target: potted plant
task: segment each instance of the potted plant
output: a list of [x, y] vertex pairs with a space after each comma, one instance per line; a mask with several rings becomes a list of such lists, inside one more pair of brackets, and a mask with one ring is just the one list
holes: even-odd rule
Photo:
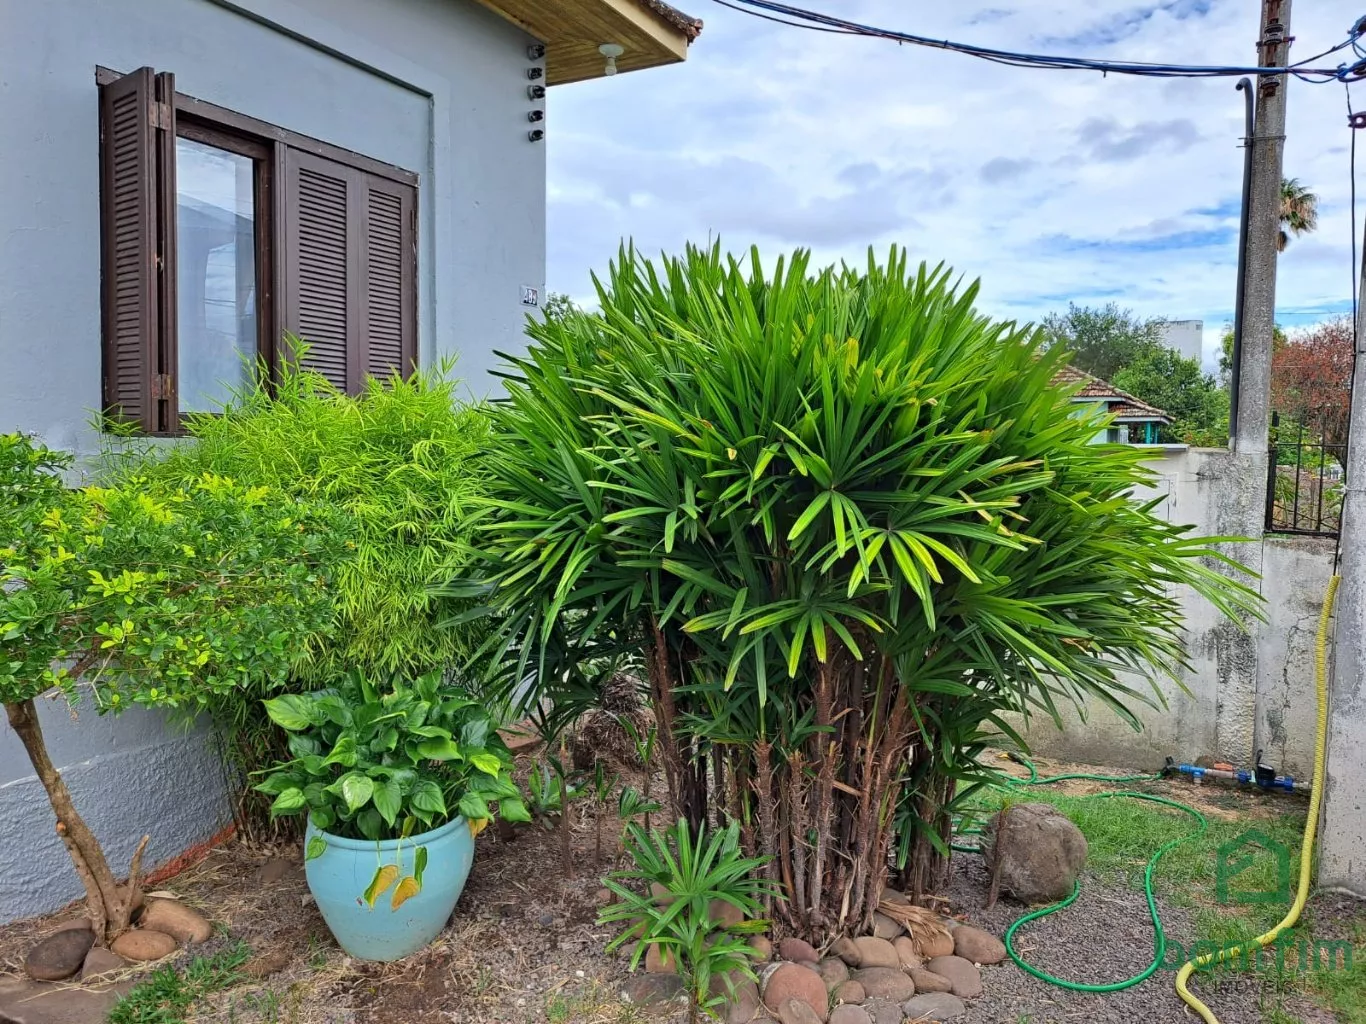
[[309, 887], [330, 930], [345, 951], [361, 959], [388, 961], [407, 956], [429, 943], [442, 929], [460, 896], [473, 860], [474, 838], [496, 812], [506, 820], [528, 820], [528, 812], [510, 775], [511, 757], [488, 712], [465, 692], [444, 682], [439, 672], [381, 687], [355, 670], [337, 688], [282, 696], [263, 702], [271, 719], [289, 733], [288, 746], [293, 759], [267, 770], [257, 790], [274, 796], [272, 816], [307, 813], [305, 871]]

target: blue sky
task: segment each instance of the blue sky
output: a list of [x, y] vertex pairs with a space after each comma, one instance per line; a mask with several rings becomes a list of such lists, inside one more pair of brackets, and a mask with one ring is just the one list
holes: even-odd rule
[[[919, 260], [947, 260], [961, 275], [982, 280], [981, 307], [1004, 318], [1035, 319], [1068, 303], [1118, 302], [1143, 314], [1205, 321], [1208, 362], [1232, 310], [1241, 172], [1242, 97], [1227, 80], [1155, 80], [1005, 67], [945, 52], [796, 30], [753, 19], [706, 0], [675, 0], [706, 25], [686, 64], [556, 88], [548, 119], [549, 231], [548, 287], [591, 302], [590, 270], [603, 269], [624, 237], [651, 253], [718, 236], [736, 251], [756, 243], [766, 255], [807, 246], [824, 262], [862, 258], [868, 246], [904, 245]], [[908, 4], [898, 0], [808, 0], [805, 6], [928, 36], [1038, 52], [1198, 64], [1253, 64], [1259, 4], [1252, 0], [1037, 0]], [[1278, 318], [1289, 328], [1350, 308], [1349, 132], [1343, 86], [1290, 83], [1286, 170], [1320, 194], [1320, 230], [1291, 244], [1279, 267]], [[1361, 10], [1349, 0], [1316, 0], [1295, 5], [1292, 59], [1303, 59], [1341, 40]], [[1353, 103], [1366, 108], [1366, 87], [1357, 86]], [[1362, 185], [1366, 193], [1366, 143], [1362, 139]]]

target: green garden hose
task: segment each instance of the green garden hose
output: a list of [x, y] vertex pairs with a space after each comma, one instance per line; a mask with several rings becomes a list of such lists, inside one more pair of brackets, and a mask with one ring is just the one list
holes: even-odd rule
[[[1056, 977], [1025, 962], [1014, 947], [1014, 934], [1024, 925], [1062, 910], [1071, 905], [1080, 895], [1080, 880], [1076, 884], [1071, 894], [1059, 902], [1024, 915], [1009, 926], [1003, 938], [1007, 953], [1021, 969], [1037, 978], [1066, 989], [1094, 993], [1110, 993], [1134, 986], [1152, 976], [1161, 966], [1165, 958], [1167, 944], [1156, 903], [1153, 878], [1158, 863], [1165, 853], [1179, 845], [1204, 834], [1208, 826], [1206, 818], [1193, 807], [1165, 797], [1135, 791], [1125, 790], [1084, 795], [1074, 799], [1098, 799], [1129, 798], [1158, 804], [1179, 810], [1195, 819], [1196, 828], [1185, 835], [1169, 841], [1156, 850], [1147, 863], [1144, 876], [1144, 889], [1148, 910], [1154, 929], [1154, 958], [1143, 971], [1124, 980], [1101, 984], [1086, 984]], [[1000, 785], [1004, 788], [1015, 789], [1070, 780], [1109, 782], [1153, 781], [1161, 777], [1160, 773], [1120, 776], [1074, 773], [1040, 777], [1031, 761], [1017, 755], [1008, 755], [1029, 770], [1030, 778], [1023, 780], [1002, 776]], [[953, 849], [976, 852], [978, 848], [954, 844]], [[961, 834], [972, 834], [981, 830], [970, 830]]]

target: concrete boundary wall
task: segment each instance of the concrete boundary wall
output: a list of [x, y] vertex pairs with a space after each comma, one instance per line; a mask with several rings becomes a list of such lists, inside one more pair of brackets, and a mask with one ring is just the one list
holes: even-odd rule
[[1180, 678], [1187, 691], [1166, 680], [1158, 685], [1167, 708], [1140, 708], [1141, 731], [1135, 731], [1105, 707], [1093, 707], [1084, 719], [1070, 713], [1061, 732], [1036, 716], [1027, 727], [1027, 739], [1038, 752], [1070, 760], [1156, 771], [1167, 755], [1186, 762], [1205, 756], [1249, 765], [1258, 750], [1284, 773], [1307, 779], [1312, 771], [1316, 707], [1313, 655], [1314, 637], [1333, 560], [1333, 539], [1263, 534], [1266, 456], [1245, 456], [1222, 449], [1170, 449], [1150, 464], [1159, 477], [1151, 493], [1162, 498], [1159, 509], [1170, 522], [1194, 525], [1198, 534], [1248, 537], [1249, 541], [1222, 546], [1224, 551], [1261, 575], [1252, 583], [1264, 597], [1266, 621], [1249, 623], [1246, 632], [1223, 620], [1209, 604], [1188, 590], [1180, 596], [1187, 616], [1187, 651], [1193, 667]]

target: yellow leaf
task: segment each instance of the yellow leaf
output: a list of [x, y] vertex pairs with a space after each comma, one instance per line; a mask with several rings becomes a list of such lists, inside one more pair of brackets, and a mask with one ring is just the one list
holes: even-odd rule
[[391, 909], [395, 910], [408, 899], [418, 894], [420, 887], [414, 877], [409, 876], [402, 879], [394, 890], [391, 900]]
[[387, 864], [378, 868], [362, 897], [366, 904], [372, 908], [377, 898], [398, 880], [399, 870], [396, 864]]
[[488, 817], [474, 820], [469, 822], [469, 828], [472, 838], [477, 837], [487, 826], [490, 820]]

